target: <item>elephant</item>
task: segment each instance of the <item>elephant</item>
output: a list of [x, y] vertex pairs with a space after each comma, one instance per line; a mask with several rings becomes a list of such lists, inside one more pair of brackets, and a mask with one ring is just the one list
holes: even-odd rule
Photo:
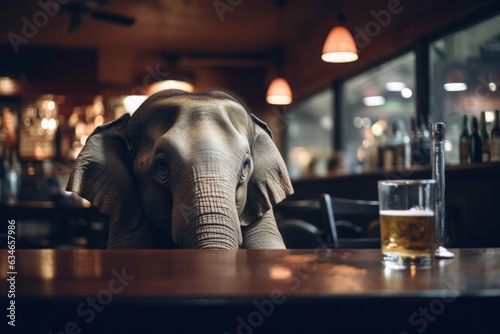
[[89, 137], [76, 160], [66, 188], [85, 199], [110, 219], [107, 249], [124, 248], [262, 249], [286, 249], [274, 216], [272, 207], [293, 193], [293, 188], [284, 162], [267, 125], [250, 112], [244, 101], [231, 92], [220, 89], [210, 89], [201, 92], [189, 93], [178, 90], [164, 90], [149, 96], [132, 115], [128, 114], [96, 128]]

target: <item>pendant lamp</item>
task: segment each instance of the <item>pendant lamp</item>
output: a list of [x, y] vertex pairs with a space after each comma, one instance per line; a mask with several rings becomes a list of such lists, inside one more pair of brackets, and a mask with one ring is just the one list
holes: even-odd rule
[[163, 90], [172, 89], [182, 90], [190, 93], [194, 91], [194, 87], [192, 83], [187, 79], [181, 78], [177, 78], [172, 76], [170, 79], [159, 81], [153, 83], [148, 87], [147, 94], [150, 95]]
[[166, 70], [164, 78], [149, 85], [147, 92], [148, 95], [151, 95], [162, 90], [173, 89], [182, 90], [190, 93], [194, 91], [194, 76], [192, 72], [182, 69], [177, 66], [179, 59], [179, 55], [163, 55], [164, 60], [166, 64]]
[[346, 20], [345, 16], [341, 12], [338, 17], [339, 25], [333, 27], [329, 33], [325, 41], [321, 57], [323, 61], [333, 63], [345, 63], [354, 61], [358, 59], [358, 54], [356, 45], [353, 36], [344, 24]]
[[267, 103], [275, 105], [286, 105], [291, 104], [292, 100], [292, 94], [291, 89], [287, 81], [282, 77], [276, 77], [271, 83], [267, 91], [266, 98]]
[[[268, 104], [277, 105], [287, 105], [292, 103], [292, 92], [290, 86], [285, 78], [280, 74], [283, 72], [281, 67], [283, 63], [283, 47], [282, 45], [278, 53], [277, 62], [278, 71], [279, 75], [274, 79], [273, 79], [268, 88], [266, 95], [266, 100]], [[278, 31], [279, 39], [278, 44], [282, 44], [283, 36], [283, 8], [286, 3], [286, 0], [277, 0], [276, 4], [278, 8]]]
[[443, 86], [445, 91], [452, 92], [456, 92], [463, 91], [467, 90], [466, 80], [464, 70], [459, 67], [453, 66], [447, 70], [447, 74], [446, 72], [445, 82]]

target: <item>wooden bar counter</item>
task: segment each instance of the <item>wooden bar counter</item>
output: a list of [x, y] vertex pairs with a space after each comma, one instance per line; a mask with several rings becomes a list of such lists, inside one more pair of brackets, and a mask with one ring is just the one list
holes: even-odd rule
[[0, 251], [2, 327], [9, 321], [9, 307], [14, 300], [16, 327], [6, 326], [13, 333], [221, 333], [365, 333], [369, 332], [392, 333], [447, 333], [457, 329], [479, 333], [497, 325], [500, 306], [500, 248], [454, 249], [457, 258], [450, 260], [436, 260], [430, 269], [392, 271], [384, 268], [380, 261], [380, 249], [348, 250], [338, 249], [284, 250], [242, 250], [228, 251], [204, 250], [16, 250], [14, 264], [8, 264], [8, 250]]

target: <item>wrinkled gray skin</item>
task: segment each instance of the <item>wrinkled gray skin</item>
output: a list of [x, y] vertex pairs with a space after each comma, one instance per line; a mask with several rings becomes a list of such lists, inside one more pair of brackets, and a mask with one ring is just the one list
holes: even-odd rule
[[193, 94], [175, 90], [167, 90], [155, 94], [148, 98], [132, 116], [126, 115], [113, 122], [98, 127], [89, 138], [77, 160], [67, 188], [87, 199], [104, 214], [110, 217], [110, 226], [108, 248], [200, 248], [223, 249], [252, 248], [279, 249], [285, 248], [273, 215], [272, 206], [293, 192], [284, 162], [272, 139], [269, 127], [248, 112], [237, 98], [224, 91], [214, 90]]

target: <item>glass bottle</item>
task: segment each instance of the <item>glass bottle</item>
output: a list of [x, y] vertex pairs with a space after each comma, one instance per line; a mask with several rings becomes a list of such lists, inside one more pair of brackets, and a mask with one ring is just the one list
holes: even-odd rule
[[468, 125], [468, 116], [464, 114], [463, 118], [463, 122], [462, 131], [459, 140], [459, 155], [460, 163], [461, 165], [470, 163], [469, 162], [469, 155], [470, 135]]
[[8, 157], [4, 161], [5, 174], [4, 195], [4, 202], [10, 205], [15, 205], [17, 202], [19, 194], [21, 178], [21, 166], [17, 157], [17, 153], [14, 149], [8, 152]]
[[384, 146], [383, 144], [383, 168], [386, 169], [392, 169], [393, 166], [395, 166], [394, 159], [394, 150], [393, 141], [395, 130], [395, 124], [393, 123], [392, 122], [386, 134], [386, 142]]
[[5, 173], [4, 162], [6, 161], [5, 150], [5, 146], [6, 144], [4, 140], [4, 136], [2, 124], [2, 115], [0, 112], [0, 202], [4, 201], [3, 200], [4, 192]]
[[377, 149], [378, 153], [377, 167], [379, 168], [383, 168], [386, 164], [385, 159], [385, 152], [388, 145], [388, 135], [387, 130], [384, 129], [380, 137], [379, 144]]
[[409, 137], [410, 135], [410, 141], [411, 161], [411, 165], [419, 165], [420, 159], [419, 155], [420, 150], [420, 146], [419, 137], [420, 133], [417, 129], [417, 124], [415, 117], [411, 117], [411, 123]]
[[429, 124], [425, 119], [424, 115], [420, 115], [421, 123], [421, 144], [420, 144], [422, 155], [422, 161], [421, 165], [430, 165], [431, 163], [431, 136], [429, 128]]
[[472, 119], [472, 123], [471, 130], [472, 128], [469, 145], [470, 162], [471, 164], [476, 163], [481, 163], [482, 161], [482, 141], [481, 137], [479, 133], [478, 119], [475, 115]]
[[482, 111], [481, 114], [480, 119], [479, 132], [481, 137], [482, 143], [482, 162], [490, 162], [490, 137], [486, 127], [486, 124], [485, 111]]
[[410, 168], [411, 166], [411, 139], [406, 126], [405, 122], [402, 120], [399, 121], [400, 125], [400, 130], [402, 134], [404, 146], [404, 167], [406, 168]]
[[495, 118], [493, 127], [491, 131], [490, 147], [490, 151], [491, 155], [490, 157], [492, 162], [500, 162], [500, 110], [496, 108], [495, 113]]
[[410, 137], [406, 129], [406, 126], [403, 120], [398, 120], [394, 125], [392, 143], [394, 155], [393, 162], [396, 167], [400, 167], [409, 168], [411, 163], [410, 150]]

